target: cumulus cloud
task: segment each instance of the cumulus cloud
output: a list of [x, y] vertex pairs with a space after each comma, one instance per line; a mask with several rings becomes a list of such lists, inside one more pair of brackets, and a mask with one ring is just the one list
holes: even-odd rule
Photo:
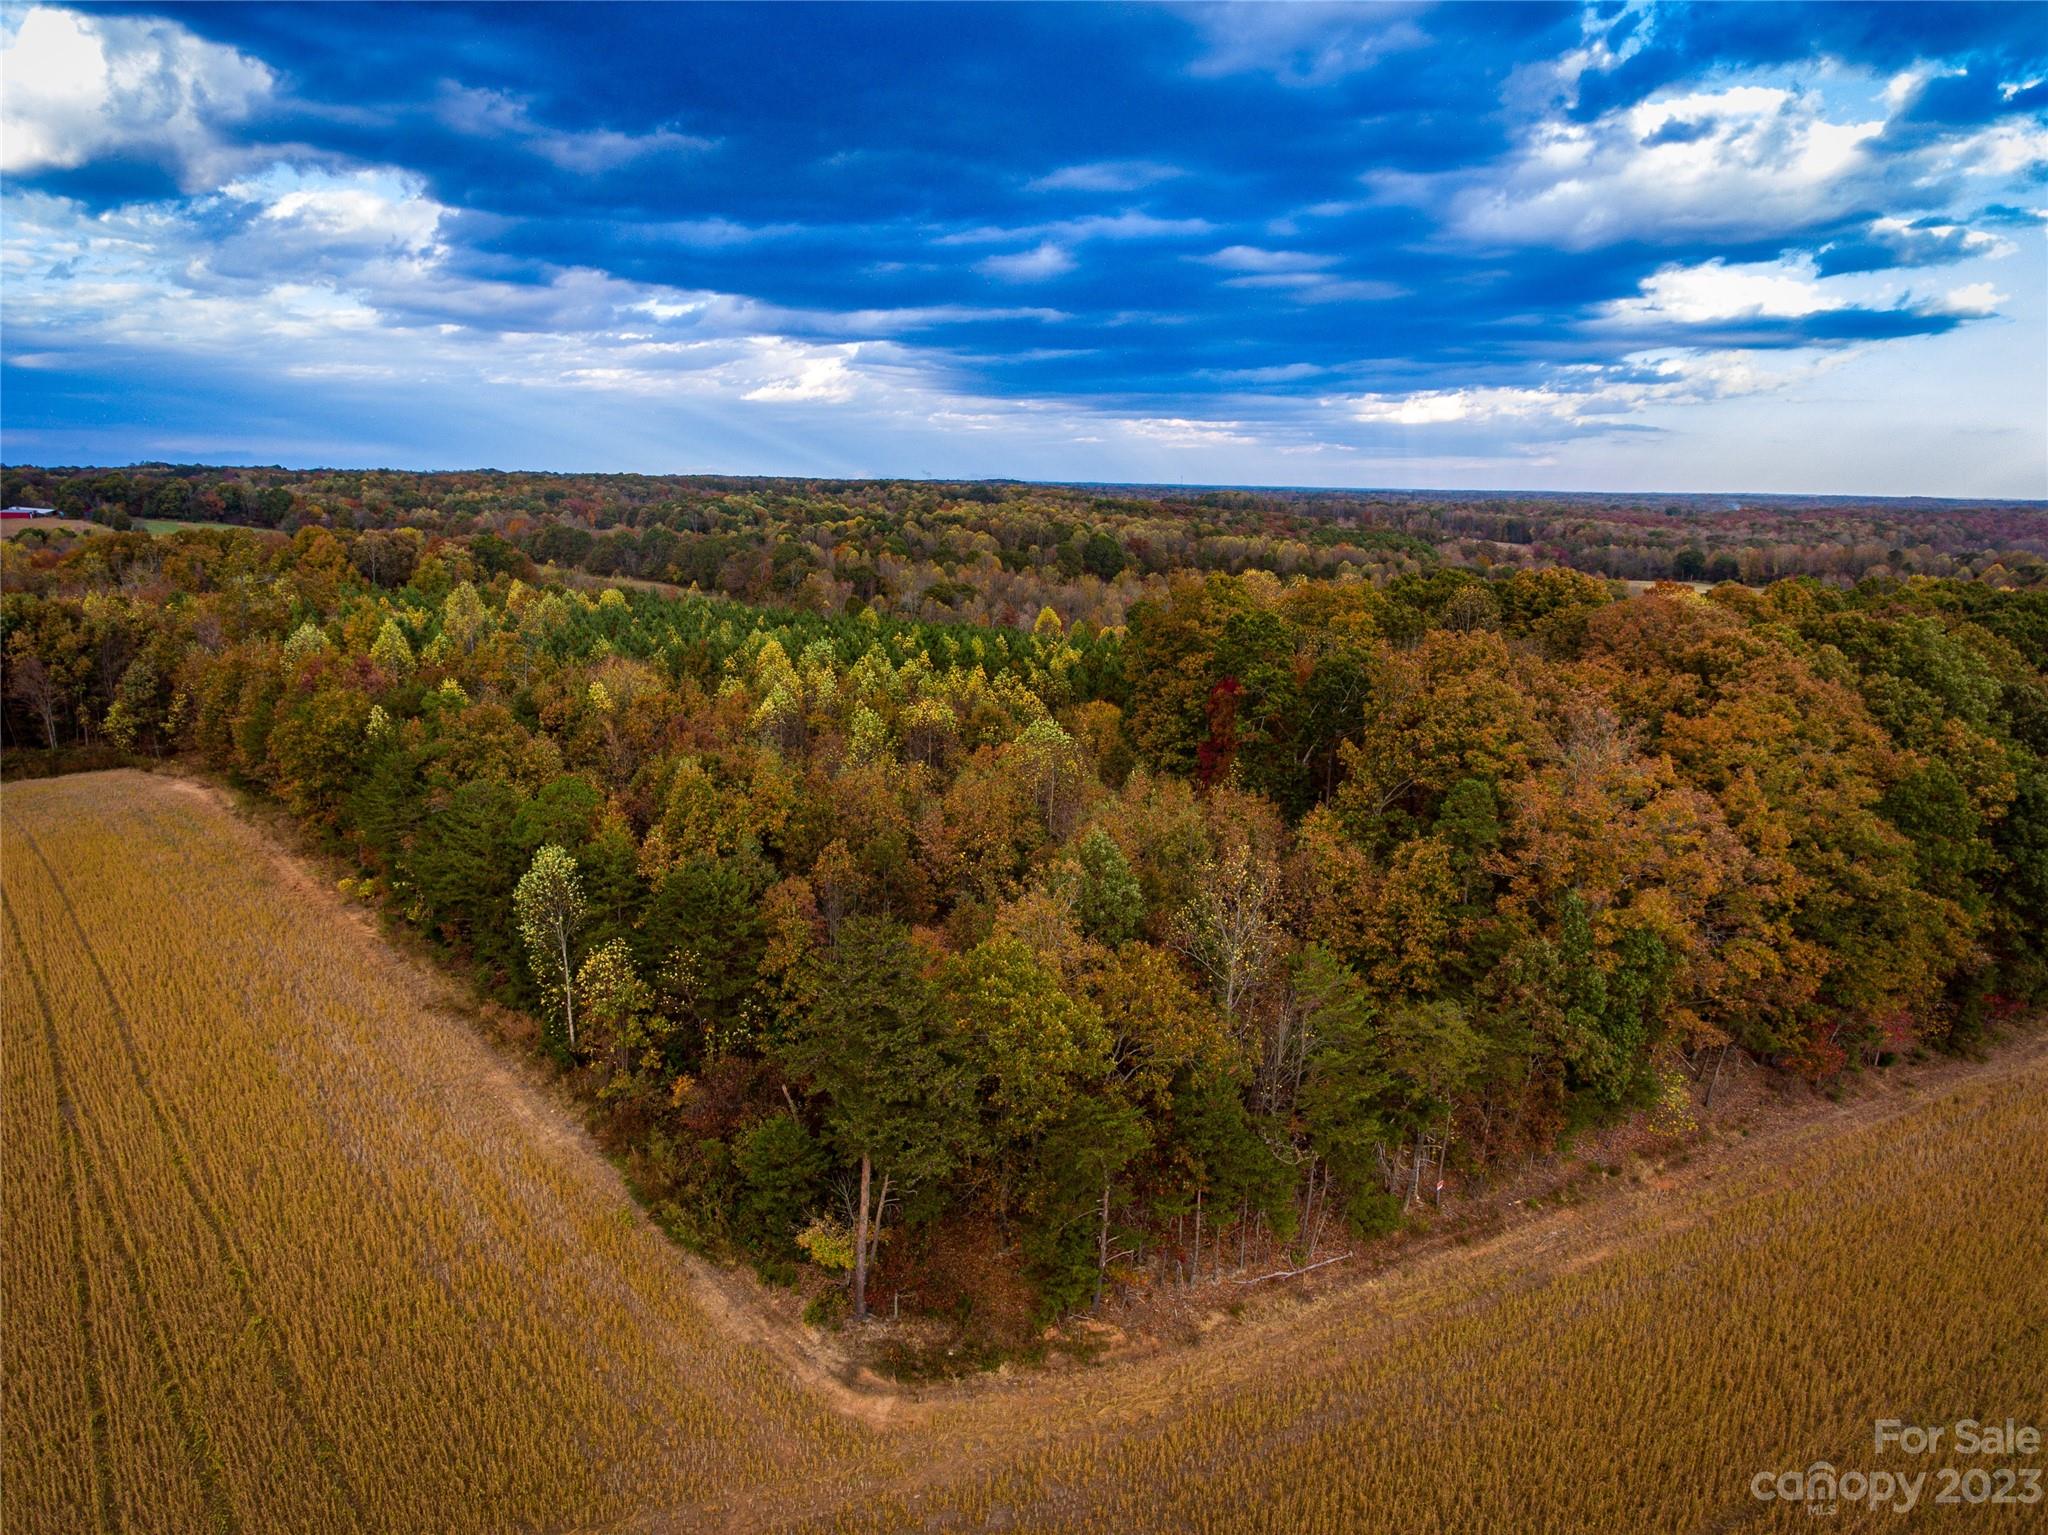
[[1665, 321], [1691, 325], [1737, 319], [1797, 317], [1840, 306], [1847, 301], [1822, 290], [1813, 258], [1801, 256], [1775, 262], [1729, 265], [1719, 258], [1695, 266], [1667, 265], [1642, 282], [1640, 296], [1611, 302], [1603, 307], [1603, 316], [1626, 325]]
[[2009, 296], [1999, 291], [1990, 282], [1978, 282], [1953, 288], [1924, 306], [1926, 312], [1968, 318], [1985, 318], [1997, 313], [2000, 306], [2009, 301]]
[[[146, 366], [170, 337], [183, 367], [262, 360], [281, 380], [421, 389], [488, 388], [524, 397], [563, 390], [615, 398], [641, 410], [683, 408], [738, 427], [748, 413], [798, 413], [811, 431], [828, 415], [885, 432], [972, 428], [1058, 454], [1084, 441], [1150, 452], [1196, 454], [1301, 448], [1284, 426], [1101, 407], [1086, 400], [993, 398], [963, 380], [955, 358], [875, 334], [992, 319], [1064, 319], [1058, 310], [943, 305], [837, 313], [795, 311], [733, 294], [632, 282], [586, 268], [559, 269], [532, 283], [475, 276], [438, 237], [437, 204], [399, 173], [330, 174], [275, 167], [214, 198], [92, 212], [76, 200], [39, 193], [12, 194], [0, 263], [9, 296], [10, 339], [22, 353], [60, 368], [81, 348]], [[325, 231], [352, 260], [282, 280], [276, 267], [222, 265], [221, 218], [256, 240]]]
[[2007, 120], [1951, 140], [1937, 141], [1921, 152], [1930, 174], [1994, 178], [2035, 173], [2048, 166], [2048, 126], [2038, 121]]
[[1990, 232], [1935, 215], [1915, 220], [1886, 216], [1874, 219], [1860, 231], [1825, 242], [1815, 254], [1820, 272], [1832, 274], [1951, 263], [1975, 257], [2006, 258], [2018, 250], [2012, 242]]
[[[1150, 13], [1103, 12], [1093, 25], [1103, 76], [1133, 81], [1129, 101], [1103, 90], [1048, 124], [1017, 88], [1040, 64], [1003, 27], [964, 25], [940, 44], [976, 66], [916, 82], [916, 110], [879, 111], [877, 87], [786, 38], [748, 42], [800, 84], [769, 108], [706, 91], [677, 119], [669, 96], [610, 90], [599, 58], [559, 43], [578, 23], [538, 18], [492, 53], [490, 87], [450, 80], [446, 54], [393, 46], [367, 85], [352, 61], [382, 46], [389, 21], [335, 7], [281, 32], [240, 11], [207, 12], [206, 34], [132, 13], [40, 7], [3, 13], [7, 362], [24, 368], [9, 441], [96, 398], [140, 400], [186, 362], [260, 394], [277, 377], [432, 386], [354, 392], [410, 427], [418, 399], [446, 400], [450, 426], [555, 387], [632, 398], [648, 422], [677, 400], [720, 427], [768, 418], [776, 451], [834, 430], [866, 447], [951, 423], [1047, 454], [984, 469], [1082, 471], [1073, 443], [1102, 444], [1104, 471], [1263, 464], [1415, 429], [1447, 448], [1430, 463], [1481, 462], [1489, 435], [1511, 455], [1663, 411], [1798, 389], [1823, 356], [1924, 357], [2004, 430], [2038, 441], [2039, 372], [2022, 325], [1982, 325], [1980, 346], [1914, 351], [1894, 340], [1970, 326], [2022, 295], [2015, 319], [2035, 320], [2047, 137], [2019, 23], [1980, 19], [2020, 42], [1981, 47], [1915, 19], [1929, 46], [1870, 45], [1833, 10], [1801, 15], [1844, 50], [1796, 71], [1773, 48], [1822, 53], [1790, 24], [1625, 5], [1498, 26], [1467, 13], [1292, 6], [1183, 11], [1184, 33]], [[699, 25], [660, 7], [616, 18], [651, 53]], [[320, 419], [348, 390], [301, 396]], [[859, 146], [819, 159], [856, 124]]]
[[10, 343], [57, 366], [81, 347], [146, 356], [170, 342], [187, 360], [269, 358], [286, 377], [598, 391], [649, 398], [874, 409], [935, 408], [958, 397], [947, 358], [890, 340], [892, 334], [994, 320], [1057, 320], [1057, 309], [944, 305], [842, 312], [796, 310], [735, 294], [630, 281], [588, 268], [558, 268], [535, 281], [513, 282], [469, 272], [439, 235], [444, 209], [410, 175], [385, 168], [340, 173], [279, 165], [237, 181], [214, 197], [93, 212], [76, 200], [43, 193], [9, 193], [0, 268], [6, 282]]
[[780, 338], [755, 338], [752, 348], [755, 360], [766, 363], [776, 375], [742, 394], [747, 401], [792, 403], [822, 401], [838, 403], [853, 398], [860, 383], [850, 364], [859, 356], [858, 344], [829, 349], [803, 348]]
[[2048, 127], [2016, 117], [1962, 130], [1902, 129], [1900, 102], [1912, 99], [1911, 86], [1891, 93], [1889, 116], [1772, 81], [1755, 79], [1663, 93], [1582, 121], [1552, 104], [1526, 119], [1513, 152], [1500, 162], [1438, 174], [1368, 173], [1366, 180], [1383, 200], [1437, 209], [1451, 232], [1469, 241], [1585, 251], [1626, 241], [1670, 245], [1769, 238], [1840, 223], [1874, 207], [1939, 203], [1956, 182], [2032, 175], [2048, 164]]
[[357, 252], [383, 250], [417, 254], [435, 249], [441, 220], [449, 210], [428, 195], [419, 177], [387, 168], [365, 168], [341, 172], [277, 164], [258, 175], [229, 183], [222, 191], [227, 199], [256, 208], [258, 223], [286, 235], [298, 235], [327, 252], [343, 249]]
[[271, 98], [277, 79], [265, 63], [198, 37], [181, 26], [155, 18], [94, 14], [37, 6], [7, 27], [0, 42], [0, 170], [12, 175], [71, 169], [111, 156], [158, 163], [189, 190], [209, 186], [241, 158], [221, 129], [247, 119]]
[[1837, 367], [1847, 352], [1777, 354], [1768, 362], [1747, 351], [1662, 351], [1632, 353], [1614, 364], [1575, 365], [1554, 369], [1542, 382], [1529, 385], [1498, 385], [1358, 395], [1343, 402], [1352, 418], [1362, 423], [1408, 426], [1443, 426], [1460, 423], [1541, 422], [1563, 427], [1599, 424], [1661, 406], [1691, 405], [1783, 390]]
[[1783, 334], [1814, 339], [1851, 340], [1859, 334], [1896, 334], [1951, 328], [1955, 321], [1988, 317], [2006, 299], [1988, 281], [1962, 285], [1938, 296], [1919, 295], [1867, 276], [1827, 277], [1814, 256], [1800, 253], [1769, 262], [1731, 264], [1719, 258], [1692, 265], [1668, 264], [1642, 281], [1637, 295], [1597, 305], [1591, 325], [1623, 332], [1651, 328], [1731, 331], [1777, 326]]
[[1511, 161], [1454, 192], [1448, 211], [1453, 227], [1470, 239], [1510, 243], [1541, 243], [1579, 251], [1628, 239], [1667, 243], [1802, 228], [1848, 212], [1867, 196], [1879, 166], [1868, 146], [1884, 129], [1883, 119], [1833, 120], [1815, 98], [1775, 86], [1734, 85], [1645, 101], [1587, 123], [1551, 116], [1531, 126]]
[[1362, 422], [1415, 426], [1555, 412], [1565, 398], [1553, 390], [1500, 387], [1417, 391], [1404, 394], [1368, 394], [1354, 401], [1353, 417]]

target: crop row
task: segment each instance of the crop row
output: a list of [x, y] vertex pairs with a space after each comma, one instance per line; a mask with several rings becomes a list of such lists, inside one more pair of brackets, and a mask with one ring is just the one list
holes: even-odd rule
[[711, 1511], [737, 1495], [836, 1467], [853, 1433], [790, 1386], [763, 1354], [720, 1337], [691, 1299], [681, 1258], [633, 1211], [613, 1177], [545, 1123], [519, 1086], [370, 946], [336, 939], [332, 903], [284, 889], [254, 838], [209, 804], [134, 778], [127, 793], [87, 779], [9, 789], [5, 875], [8, 1236], [9, 1524], [20, 1529], [458, 1530], [612, 1519], [644, 1506]]

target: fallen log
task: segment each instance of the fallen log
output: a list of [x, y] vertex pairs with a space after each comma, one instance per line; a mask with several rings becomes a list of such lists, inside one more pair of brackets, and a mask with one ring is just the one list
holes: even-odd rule
[[1251, 1285], [1264, 1282], [1268, 1280], [1295, 1277], [1344, 1260], [1353, 1255], [1350, 1251], [1299, 1268], [1271, 1273], [1249, 1279], [1236, 1279], [1232, 1282], [1239, 1285]]

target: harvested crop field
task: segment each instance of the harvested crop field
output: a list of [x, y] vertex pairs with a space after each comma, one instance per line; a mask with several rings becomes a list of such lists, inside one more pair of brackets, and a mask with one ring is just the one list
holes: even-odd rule
[[[9, 786], [4, 798], [4, 1460], [9, 1531], [473, 1531], [519, 1529], [1688, 1530], [1813, 1527], [1803, 1509], [1750, 1497], [1752, 1475], [1826, 1460], [1843, 1469], [1938, 1467], [1872, 1453], [1873, 1420], [2048, 1419], [2048, 1053], [2037, 1036], [1983, 1065], [1950, 1065], [1858, 1096], [1577, 1208], [1548, 1211], [1372, 1278], [1224, 1318], [1243, 1291], [1221, 1284], [1209, 1341], [1079, 1368], [898, 1396], [843, 1387], [647, 1223], [573, 1124], [475, 1037], [421, 972], [205, 790], [125, 771]], [[1945, 1526], [2022, 1530], [2041, 1510], [1983, 1505], [1934, 1508]], [[1901, 1516], [1844, 1505], [1830, 1529], [1897, 1529]]]
[[5, 794], [8, 1526], [13, 1530], [489, 1530], [608, 1520], [655, 1501], [703, 1515], [804, 1484], [844, 1462], [857, 1434], [758, 1351], [728, 1337], [693, 1299], [682, 1256], [641, 1218], [605, 1165], [452, 1019], [422, 1005], [420, 980], [317, 892], [287, 884], [259, 837], [209, 800], [170, 781], [124, 772], [9, 787]]

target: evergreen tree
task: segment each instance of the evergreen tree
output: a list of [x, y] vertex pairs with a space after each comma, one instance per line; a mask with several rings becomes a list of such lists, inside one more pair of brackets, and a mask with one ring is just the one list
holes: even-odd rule
[[[853, 1303], [855, 1320], [864, 1320], [871, 1254], [878, 1237], [873, 1216], [886, 1208], [891, 1183], [940, 1178], [959, 1162], [971, 1129], [971, 1102], [966, 1072], [954, 1054], [906, 929], [886, 919], [858, 916], [843, 921], [836, 941], [818, 955], [810, 985], [812, 1004], [783, 1048], [788, 1068], [824, 1098], [825, 1129], [842, 1156], [859, 1164]], [[878, 1167], [883, 1175], [878, 1194], [873, 1177]]]

